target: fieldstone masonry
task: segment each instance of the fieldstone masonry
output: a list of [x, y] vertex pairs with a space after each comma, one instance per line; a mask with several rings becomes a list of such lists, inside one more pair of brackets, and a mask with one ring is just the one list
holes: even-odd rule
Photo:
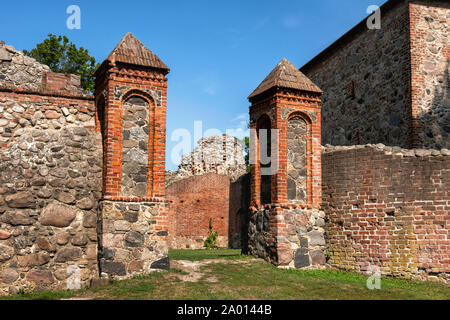
[[[250, 127], [257, 132], [251, 141], [253, 149], [251, 171], [251, 190], [248, 251], [252, 254], [265, 259], [278, 266], [300, 268], [325, 265], [324, 212], [320, 210], [321, 198], [321, 188], [320, 101], [321, 90], [284, 58], [250, 96]], [[261, 160], [262, 141], [267, 144], [267, 149], [273, 150], [267, 155], [271, 157], [272, 176], [263, 172], [264, 166]], [[261, 139], [261, 135], [266, 129], [278, 130], [278, 141], [269, 139], [265, 142]], [[279, 144], [276, 148], [271, 148], [274, 142]], [[266, 196], [265, 187], [270, 193], [270, 197]], [[279, 154], [273, 154], [275, 149]]]
[[[365, 20], [299, 70], [284, 58], [250, 96], [250, 128], [258, 133], [251, 137], [251, 174], [246, 176], [241, 146], [234, 138], [223, 136], [201, 140], [192, 154], [185, 156], [177, 173], [165, 179], [167, 84], [168, 66], [131, 34], [125, 36], [97, 70], [95, 95], [82, 92], [79, 76], [56, 73], [0, 41], [0, 296], [20, 290], [65, 289], [71, 285], [84, 286], [97, 277], [127, 278], [133, 275], [169, 268], [168, 241], [175, 247], [195, 247], [202, 242], [209, 218], [214, 218], [221, 233], [221, 246], [241, 244], [244, 250], [281, 267], [318, 268], [328, 264], [341, 269], [365, 272], [373, 265], [379, 266], [385, 275], [449, 282], [449, 209], [450, 103], [448, 94], [450, 50], [448, 43], [450, 8], [448, 1], [391, 0], [382, 6], [382, 30], [367, 30]], [[269, 147], [270, 163], [263, 162], [263, 147]], [[263, 146], [262, 131], [267, 129], [270, 137]], [[341, 146], [321, 148], [322, 142]], [[275, 170], [267, 174], [267, 167]]]
[[411, 63], [411, 69], [412, 111], [414, 134], [411, 138], [412, 142], [411, 147], [440, 149], [445, 148], [450, 149], [450, 97], [449, 93], [450, 81], [450, 43], [449, 39], [450, 29], [450, 3], [443, 1], [417, 1], [409, 4]]
[[450, 148], [450, 100], [448, 93], [450, 65], [449, 27], [450, 23], [450, 4], [446, 1], [389, 0], [381, 7], [382, 17], [382, 28], [378, 30], [368, 30], [364, 20], [301, 68], [302, 72], [324, 90], [323, 101], [323, 124], [322, 128], [323, 144], [340, 145], [357, 145], [382, 143], [386, 145], [407, 148]]
[[168, 236], [167, 230], [163, 230], [158, 227], [161, 217], [167, 213], [167, 204], [163, 204], [140, 202], [130, 202], [122, 203], [107, 201], [103, 201], [102, 204], [99, 230], [101, 235], [100, 240], [100, 246], [102, 249], [100, 263], [101, 272], [119, 278], [124, 278], [137, 273], [142, 273], [154, 269], [168, 269], [169, 265], [167, 244], [162, 239]]
[[149, 104], [143, 99], [138, 97], [134, 97], [127, 100], [124, 105], [123, 134], [123, 143], [122, 166], [123, 170], [122, 179], [122, 194], [129, 197], [136, 196], [144, 197], [147, 195], [148, 167], [148, 152], [149, 130]]
[[74, 83], [79, 86], [79, 77], [48, 73], [48, 68], [8, 46], [0, 45], [0, 67], [1, 72], [0, 91], [0, 294], [16, 293], [19, 288], [29, 291], [36, 289], [66, 289], [68, 281], [78, 271], [81, 286], [89, 285], [90, 280], [98, 276], [97, 249], [97, 216], [98, 202], [101, 197], [102, 159], [101, 136], [93, 131], [95, 110], [92, 96], [81, 94], [81, 88], [73, 89]]
[[247, 172], [244, 157], [243, 145], [234, 137], [226, 135], [206, 137], [200, 139], [192, 152], [182, 156], [181, 162], [176, 172], [171, 175], [167, 182], [169, 184], [175, 181], [193, 176], [214, 173], [227, 176], [234, 181]]
[[249, 190], [243, 146], [236, 138], [226, 135], [201, 138], [192, 152], [183, 156], [177, 171], [166, 173], [166, 197], [169, 202], [169, 247], [176, 249], [204, 249], [204, 242], [208, 235], [210, 218], [212, 221], [213, 229], [218, 232], [217, 246], [223, 248], [242, 248], [246, 239], [247, 229], [247, 217]]
[[287, 183], [288, 185], [288, 199], [301, 203], [306, 203], [307, 199], [307, 188], [306, 184], [307, 174], [306, 170], [307, 166], [307, 124], [301, 117], [294, 117], [288, 121], [287, 139], [288, 139], [287, 145], [288, 151], [288, 169], [287, 167], [288, 177]]

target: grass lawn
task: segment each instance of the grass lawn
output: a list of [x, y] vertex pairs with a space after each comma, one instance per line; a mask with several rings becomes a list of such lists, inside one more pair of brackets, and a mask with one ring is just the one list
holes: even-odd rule
[[219, 249], [217, 250], [169, 250], [169, 255], [171, 260], [201, 261], [207, 259], [249, 259], [253, 257], [241, 254], [241, 249]]
[[[392, 300], [419, 299], [431, 299], [450, 300], [450, 287], [435, 283], [410, 281], [390, 278], [381, 278], [381, 290], [370, 291], [366, 287], [366, 277], [359, 274], [328, 270], [285, 270], [279, 269], [263, 261], [240, 255], [240, 250], [214, 250], [210, 251], [202, 250], [189, 251], [183, 250], [170, 250], [170, 257], [175, 263], [175, 268], [167, 272], [158, 272], [122, 281], [111, 281], [108, 285], [72, 292], [65, 291], [59, 292], [48, 292], [28, 294], [4, 298], [5, 299], [58, 299], [71, 297], [89, 299], [111, 299], [115, 300], [134, 299], [140, 300], [147, 299], [175, 300], [180, 299], [195, 300], [226, 299], [233, 300], [237, 299], [298, 300], [310, 299], [327, 300], [388, 299]], [[196, 281], [184, 281], [185, 277], [189, 277], [191, 272], [197, 275]], [[215, 261], [204, 259], [216, 259]]]

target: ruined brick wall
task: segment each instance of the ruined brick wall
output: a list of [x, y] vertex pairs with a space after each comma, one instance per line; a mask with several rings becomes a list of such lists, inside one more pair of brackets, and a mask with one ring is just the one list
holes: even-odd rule
[[329, 259], [328, 263], [341, 269], [365, 272], [371, 265], [380, 266], [383, 274], [410, 278], [449, 279], [450, 267], [450, 151], [445, 148], [441, 151], [416, 149], [412, 150], [388, 147], [381, 145], [369, 145], [350, 147], [329, 147], [324, 150], [323, 159], [323, 206], [327, 217], [326, 236]]
[[166, 190], [166, 196], [169, 201], [169, 247], [176, 249], [203, 249], [204, 242], [208, 235], [210, 218], [212, 221], [213, 230], [218, 232], [218, 246], [224, 248], [241, 248], [241, 230], [244, 223], [241, 219], [245, 219], [248, 208], [248, 198], [249, 194], [248, 183], [248, 177], [244, 176], [235, 182], [231, 181], [229, 177], [212, 173], [194, 176], [172, 183]]
[[21, 52], [16, 50], [11, 46], [0, 43], [0, 87], [3, 91], [7, 91], [39, 94], [71, 97], [75, 96], [83, 96], [89, 98], [90, 95], [84, 92], [80, 85], [80, 80], [79, 76], [68, 74], [59, 74], [51, 72], [49, 67], [39, 63], [34, 59], [25, 55]]
[[249, 179], [247, 175], [243, 149], [243, 145], [238, 142], [236, 138], [226, 135], [201, 138], [192, 152], [184, 155], [177, 171], [169, 173], [166, 177], [166, 195], [169, 202], [169, 247], [180, 249], [202, 249], [208, 234], [210, 217], [213, 219], [213, 229], [218, 232], [218, 246], [224, 248], [241, 248], [247, 237], [246, 220], [249, 203]]
[[176, 172], [172, 172], [166, 180], [166, 185], [175, 181], [197, 175], [212, 173], [229, 176], [232, 180], [236, 180], [246, 172], [246, 166], [244, 158], [243, 145], [234, 137], [226, 135], [220, 136], [213, 136], [200, 139], [193, 151], [182, 156], [181, 162]]
[[410, 4], [410, 26], [412, 89], [412, 124], [415, 133], [410, 137], [414, 146], [439, 149], [444, 148], [450, 148], [450, 97], [449, 93], [450, 83], [450, 41], [449, 37], [450, 31], [450, 4], [438, 1], [415, 1]]
[[97, 255], [97, 207], [101, 192], [102, 168], [102, 153], [101, 136], [94, 131], [94, 102], [91, 96], [82, 92], [79, 77], [50, 73], [48, 68], [8, 46], [0, 46], [0, 276], [0, 295], [15, 292], [21, 287], [26, 291], [43, 288], [66, 289], [71, 279], [79, 273], [82, 285], [87, 285], [90, 279], [98, 276]]

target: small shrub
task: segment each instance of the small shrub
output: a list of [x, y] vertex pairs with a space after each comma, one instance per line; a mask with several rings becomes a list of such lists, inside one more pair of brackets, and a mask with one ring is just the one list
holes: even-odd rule
[[217, 241], [218, 235], [217, 231], [213, 231], [212, 222], [212, 217], [209, 222], [209, 229], [208, 236], [205, 241], [203, 246], [210, 250], [216, 247], [217, 245]]

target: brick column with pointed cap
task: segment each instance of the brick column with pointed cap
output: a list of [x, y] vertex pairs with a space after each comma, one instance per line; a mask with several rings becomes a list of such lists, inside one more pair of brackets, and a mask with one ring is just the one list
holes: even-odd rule
[[[104, 198], [109, 200], [128, 201], [152, 200], [164, 197], [166, 115], [167, 80], [166, 75], [170, 70], [159, 58], [129, 32], [119, 43], [102, 64], [96, 73], [96, 88], [95, 93], [98, 109], [97, 125], [98, 131], [102, 131], [104, 139]], [[127, 138], [129, 131], [124, 130], [129, 116], [125, 111], [124, 105], [132, 98], [136, 98], [135, 102], [146, 105], [146, 119], [139, 119], [147, 122], [142, 127], [144, 131], [143, 137], [148, 139], [148, 146], [139, 146], [142, 151], [139, 155], [148, 153], [147, 173], [140, 175], [139, 183], [146, 183], [146, 188], [140, 188], [139, 192], [145, 189], [145, 193], [132, 194], [132, 192], [126, 192], [126, 187], [122, 185], [128, 172], [124, 172], [123, 159], [124, 154], [123, 149], [132, 146]], [[130, 130], [136, 133], [134, 138], [139, 137], [140, 132]], [[141, 180], [146, 176], [146, 181]], [[133, 154], [138, 155], [138, 151]]]
[[124, 37], [97, 70], [95, 95], [97, 108], [96, 127], [98, 132], [102, 132], [104, 153], [103, 184], [103, 200], [100, 205], [99, 233], [100, 249], [100, 269], [103, 274], [114, 277], [125, 277], [135, 273], [144, 273], [152, 269], [167, 268], [168, 205], [165, 199], [165, 153], [167, 78], [170, 69], [151, 51], [129, 32]]
[[[250, 252], [266, 259], [277, 265], [301, 267], [308, 266], [317, 262], [311, 255], [312, 251], [321, 251], [322, 240], [316, 242], [318, 233], [309, 233], [317, 230], [323, 238], [323, 229], [315, 225], [315, 217], [323, 216], [323, 212], [319, 214], [321, 203], [321, 113], [320, 100], [321, 90], [286, 59], [283, 59], [249, 97], [250, 102], [251, 153], [251, 218], [249, 234]], [[271, 156], [270, 165], [264, 162], [266, 146], [272, 150], [266, 154]], [[269, 139], [265, 139], [265, 132], [260, 130], [270, 128]], [[297, 230], [304, 227], [306, 231], [301, 234]]]

